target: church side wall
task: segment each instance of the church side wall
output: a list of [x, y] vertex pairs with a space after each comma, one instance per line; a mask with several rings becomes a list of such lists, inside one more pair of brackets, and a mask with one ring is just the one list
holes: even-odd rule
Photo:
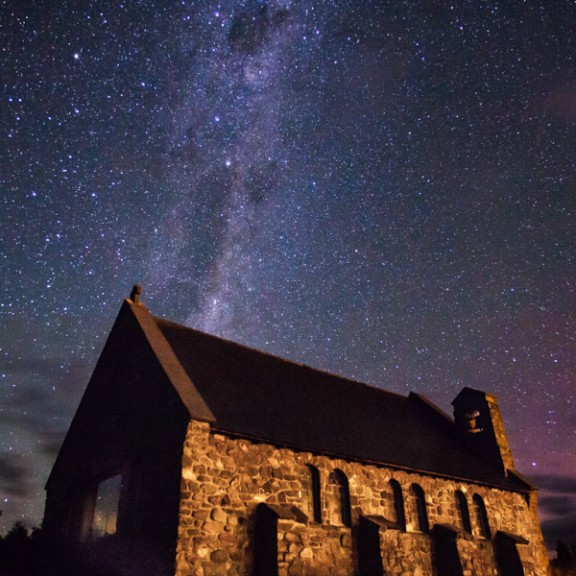
[[[360, 515], [377, 522], [377, 537], [384, 574], [396, 576], [433, 576], [432, 553], [434, 544], [432, 534], [420, 529], [415, 499], [411, 495], [410, 487], [417, 483], [424, 492], [429, 525], [433, 533], [435, 524], [461, 529], [462, 523], [456, 503], [455, 490], [465, 493], [470, 513], [472, 533], [456, 532], [455, 544], [465, 576], [496, 574], [493, 543], [482, 535], [473, 504], [473, 495], [481, 496], [485, 504], [492, 536], [501, 531], [525, 538], [529, 543], [518, 545], [526, 576], [544, 576], [548, 575], [547, 558], [539, 528], [523, 495], [471, 484], [370, 465], [233, 438], [211, 431], [209, 424], [190, 421], [184, 446], [176, 568], [176, 576], [248, 576], [258, 572], [254, 551], [256, 538], [260, 538], [256, 519], [258, 507], [265, 504], [277, 519], [269, 530], [273, 530], [272, 547], [276, 546], [277, 572], [279, 576], [317, 575], [346, 576], [358, 573], [361, 550], [358, 543]], [[393, 524], [397, 519], [391, 480], [398, 482], [402, 489], [405, 509], [406, 530], [399, 529]], [[321, 521], [315, 522], [310, 465], [318, 471]], [[339, 473], [347, 479], [351, 517], [349, 523], [342, 511], [342, 481], [336, 481]]]

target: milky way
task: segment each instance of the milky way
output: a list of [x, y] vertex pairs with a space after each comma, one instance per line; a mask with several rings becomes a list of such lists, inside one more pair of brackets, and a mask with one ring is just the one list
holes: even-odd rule
[[463, 385], [486, 390], [498, 396], [518, 468], [542, 485], [541, 512], [548, 541], [574, 538], [576, 489], [575, 341], [574, 288], [575, 271], [576, 8], [542, 3], [511, 7], [497, 2], [432, 4], [424, 2], [163, 2], [161, 8], [134, 0], [125, 2], [91, 1], [82, 9], [64, 2], [2, 2], [0, 29], [2, 69], [0, 208], [2, 269], [0, 385], [0, 531], [20, 519], [33, 526], [41, 521], [45, 479], [120, 305], [135, 281], [143, 284], [143, 298], [152, 313], [301, 362], [405, 394], [412, 390], [425, 394], [446, 411]]

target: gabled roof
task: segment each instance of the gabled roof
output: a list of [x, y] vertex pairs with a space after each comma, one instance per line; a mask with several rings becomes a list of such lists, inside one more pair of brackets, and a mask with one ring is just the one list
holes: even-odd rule
[[134, 313], [148, 340], [192, 418], [211, 422], [213, 429], [235, 435], [301, 450], [359, 460], [527, 492], [531, 488], [513, 475], [504, 477], [467, 449], [452, 420], [423, 397], [412, 393], [406, 397], [308, 367], [150, 315], [143, 305], [125, 301]]

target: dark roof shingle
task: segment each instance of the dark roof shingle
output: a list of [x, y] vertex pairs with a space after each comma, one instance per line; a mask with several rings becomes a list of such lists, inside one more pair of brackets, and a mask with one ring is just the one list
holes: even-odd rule
[[213, 427], [225, 432], [302, 450], [383, 464], [525, 491], [528, 487], [516, 481], [515, 476], [503, 477], [466, 448], [451, 420], [432, 408], [429, 403], [416, 395], [406, 397], [340, 377], [283, 359], [158, 318], [152, 317], [192, 382], [214, 417]]

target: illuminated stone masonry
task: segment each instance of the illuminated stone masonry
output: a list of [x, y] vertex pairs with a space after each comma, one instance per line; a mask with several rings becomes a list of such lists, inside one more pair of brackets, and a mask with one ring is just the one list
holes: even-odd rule
[[[496, 556], [500, 547], [509, 543], [517, 550], [526, 576], [546, 576], [547, 562], [538, 525], [534, 523], [533, 508], [524, 495], [473, 484], [282, 448], [210, 431], [210, 424], [190, 421], [184, 448], [176, 572], [178, 576], [203, 576], [261, 574], [288, 576], [326, 574], [342, 576], [358, 573], [374, 574], [428, 576], [437, 574], [498, 575]], [[333, 472], [338, 470], [347, 479], [351, 526], [347, 526], [342, 509], [348, 503]], [[422, 526], [417, 501], [410, 490], [415, 484], [423, 491], [428, 528]], [[405, 521], [399, 517], [390, 481], [396, 481], [401, 487]], [[258, 541], [275, 549], [272, 557], [259, 558]], [[457, 490], [464, 496], [469, 518], [466, 525], [456, 494]], [[474, 501], [484, 502], [488, 526], [484, 526]], [[314, 498], [319, 498], [320, 522], [315, 521]], [[318, 470], [319, 489], [315, 494], [312, 470]], [[259, 514], [272, 518], [262, 523], [264, 532], [259, 529]], [[377, 547], [370, 545], [370, 531], [377, 536]], [[444, 563], [444, 572], [438, 572], [434, 562]], [[456, 560], [462, 565], [459, 573]]]

